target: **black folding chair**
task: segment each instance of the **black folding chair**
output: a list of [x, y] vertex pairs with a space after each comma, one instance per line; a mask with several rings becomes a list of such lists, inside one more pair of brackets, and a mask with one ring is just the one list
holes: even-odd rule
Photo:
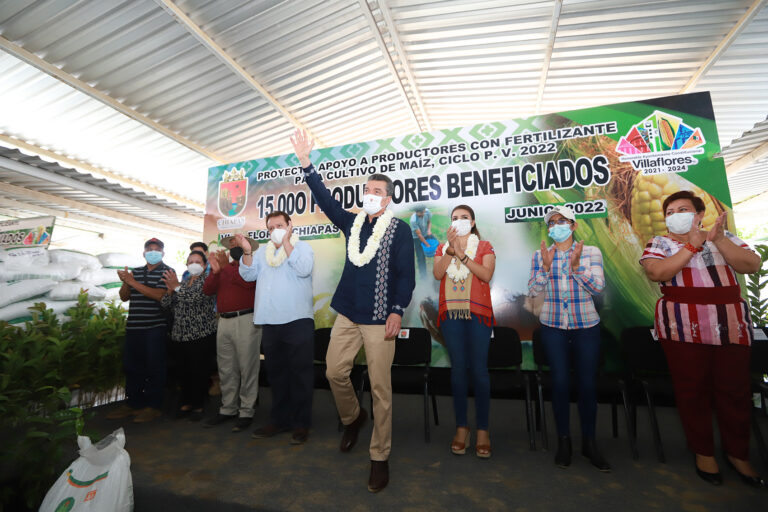
[[[408, 333], [407, 337], [397, 337], [395, 341], [395, 351], [391, 374], [392, 387], [393, 393], [422, 393], [423, 397], [425, 441], [430, 443], [429, 400], [431, 395], [432, 407], [435, 425], [439, 425], [439, 421], [435, 394], [431, 387], [430, 372], [431, 355], [432, 355], [431, 337], [428, 330], [424, 328], [405, 328], [402, 330]], [[370, 392], [367, 368], [363, 372], [363, 382], [368, 384], [367, 388]], [[371, 411], [373, 411], [373, 398], [371, 393]]]
[[[665, 457], [653, 398], [661, 395], [671, 400], [675, 397], [671, 378], [663, 349], [659, 341], [654, 339], [651, 326], [626, 328], [621, 335], [623, 359], [633, 383], [637, 383], [641, 386], [649, 414], [650, 425], [659, 462], [665, 463]], [[636, 413], [633, 407], [632, 420], [632, 432], [636, 439], [637, 426]]]
[[[626, 384], [626, 379], [610, 373], [605, 370], [605, 355], [602, 349], [608, 340], [613, 338], [610, 332], [601, 327], [601, 348], [599, 368], [596, 378], [596, 390], [598, 397], [607, 395], [611, 396], [611, 407], [612, 433], [614, 437], [618, 437], [618, 416], [617, 407], [618, 397], [621, 396], [627, 428], [630, 449], [634, 457], [636, 453], [636, 449], [633, 435], [630, 404]], [[551, 381], [548, 360], [541, 339], [541, 329], [536, 329], [532, 336], [532, 344], [534, 359], [537, 368], [534, 374], [537, 386], [537, 406], [539, 423], [542, 437], [542, 449], [548, 450], [548, 432], [546, 420], [546, 412], [544, 402], [544, 390], [550, 387]], [[571, 363], [572, 375], [576, 369]], [[571, 385], [572, 395], [575, 390], [575, 386]]]
[[506, 394], [512, 390], [524, 389], [525, 396], [526, 422], [528, 432], [530, 449], [536, 450], [535, 441], [533, 403], [531, 396], [530, 381], [526, 372], [522, 371], [523, 352], [520, 337], [515, 329], [504, 327], [493, 327], [494, 335], [490, 343], [488, 355], [488, 365], [491, 383], [491, 389], [494, 394], [499, 393]]
[[[765, 375], [768, 374], [768, 340], [762, 339], [754, 341], [751, 348], [750, 369], [751, 386], [752, 392], [760, 395], [761, 405], [761, 409], [753, 409], [751, 418], [753, 433], [755, 437], [758, 451], [764, 465], [768, 466], [768, 449], [760, 428], [758, 419], [759, 411], [763, 411], [763, 416], [768, 415], [768, 411], [766, 411], [766, 398], [768, 398], [768, 382], [765, 381]], [[763, 328], [763, 329], [768, 336], [768, 328]], [[755, 333], [759, 335], [758, 328]]]

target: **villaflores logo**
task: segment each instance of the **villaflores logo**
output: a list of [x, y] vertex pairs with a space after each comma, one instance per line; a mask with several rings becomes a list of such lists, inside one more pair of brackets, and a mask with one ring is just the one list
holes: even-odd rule
[[657, 110], [642, 121], [631, 127], [625, 136], [621, 137], [616, 147], [616, 151], [623, 155], [618, 158], [623, 162], [629, 162], [635, 170], [640, 171], [644, 174], [657, 174], [686, 172], [689, 166], [697, 164], [698, 160], [693, 155], [703, 154], [705, 141], [700, 128], [687, 126], [681, 118]]

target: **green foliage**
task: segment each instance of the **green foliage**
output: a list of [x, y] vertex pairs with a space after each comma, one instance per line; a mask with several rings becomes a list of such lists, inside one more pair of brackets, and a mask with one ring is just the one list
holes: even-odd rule
[[746, 276], [746, 286], [748, 293], [750, 312], [752, 316], [753, 324], [759, 326], [764, 326], [768, 325], [768, 298], [764, 292], [768, 284], [768, 245], [756, 245], [755, 249], [761, 257], [761, 270]]
[[36, 508], [47, 490], [62, 469], [59, 465], [66, 447], [71, 447], [74, 436], [83, 434], [84, 414], [80, 407], [70, 407], [74, 390], [78, 389], [80, 397], [105, 392], [122, 383], [122, 348], [125, 332], [124, 310], [118, 305], [111, 304], [105, 309], [96, 309], [88, 302], [86, 293], [80, 293], [77, 305], [66, 312], [70, 319], [63, 322], [41, 302], [30, 308], [32, 320], [26, 322], [23, 328], [0, 321], [0, 437], [3, 441], [0, 445], [0, 512], [11, 503], [22, 503], [29, 508]]

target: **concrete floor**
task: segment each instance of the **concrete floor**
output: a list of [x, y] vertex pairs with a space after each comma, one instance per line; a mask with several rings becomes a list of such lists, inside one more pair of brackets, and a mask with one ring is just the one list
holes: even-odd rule
[[[147, 424], [105, 420], [104, 415], [116, 405], [100, 407], [87, 423], [92, 432], [105, 433], [123, 425], [131, 458], [136, 511], [298, 511], [431, 510], [568, 511], [573, 510], [727, 512], [768, 510], [768, 490], [759, 491], [746, 487], [730, 469], [723, 467], [725, 484], [718, 489], [698, 479], [674, 408], [658, 408], [667, 460], [665, 465], [656, 461], [645, 408], [638, 411], [640, 460], [633, 461], [628, 450], [623, 419], [619, 419], [620, 438], [611, 438], [609, 405], [598, 407], [598, 443], [615, 470], [609, 474], [600, 473], [578, 454], [569, 470], [554, 467], [554, 451], [529, 451], [522, 400], [491, 400], [492, 459], [480, 461], [470, 449], [464, 457], [453, 456], [448, 449], [454, 430], [451, 397], [437, 396], [441, 426], [432, 426], [432, 442], [424, 442], [422, 403], [420, 396], [398, 395], [394, 396], [394, 429], [390, 485], [376, 496], [367, 491], [371, 422], [364, 427], [358, 445], [349, 453], [340, 453], [336, 414], [329, 390], [315, 390], [314, 427], [307, 445], [289, 446], [289, 433], [263, 440], [252, 440], [249, 432], [230, 433], [231, 423], [212, 429], [201, 429], [200, 424], [163, 418]], [[264, 424], [269, 408], [269, 388], [263, 388], [254, 426]], [[556, 443], [550, 406], [547, 402], [550, 448]], [[764, 475], [768, 475], [753, 447], [753, 464]], [[578, 419], [574, 406], [572, 422], [578, 452]], [[760, 418], [763, 433], [768, 432], [768, 420]]]

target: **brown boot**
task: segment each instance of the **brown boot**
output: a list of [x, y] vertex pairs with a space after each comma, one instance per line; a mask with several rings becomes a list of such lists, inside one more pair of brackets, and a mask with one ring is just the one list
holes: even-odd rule
[[388, 461], [375, 461], [371, 460], [371, 469], [368, 486], [368, 490], [373, 493], [376, 493], [382, 490], [387, 486], [389, 479]]
[[364, 425], [367, 420], [367, 413], [365, 409], [361, 408], [357, 418], [351, 423], [345, 427], [341, 442], [340, 449], [343, 452], [349, 452], [356, 443], [357, 442], [359, 430]]

